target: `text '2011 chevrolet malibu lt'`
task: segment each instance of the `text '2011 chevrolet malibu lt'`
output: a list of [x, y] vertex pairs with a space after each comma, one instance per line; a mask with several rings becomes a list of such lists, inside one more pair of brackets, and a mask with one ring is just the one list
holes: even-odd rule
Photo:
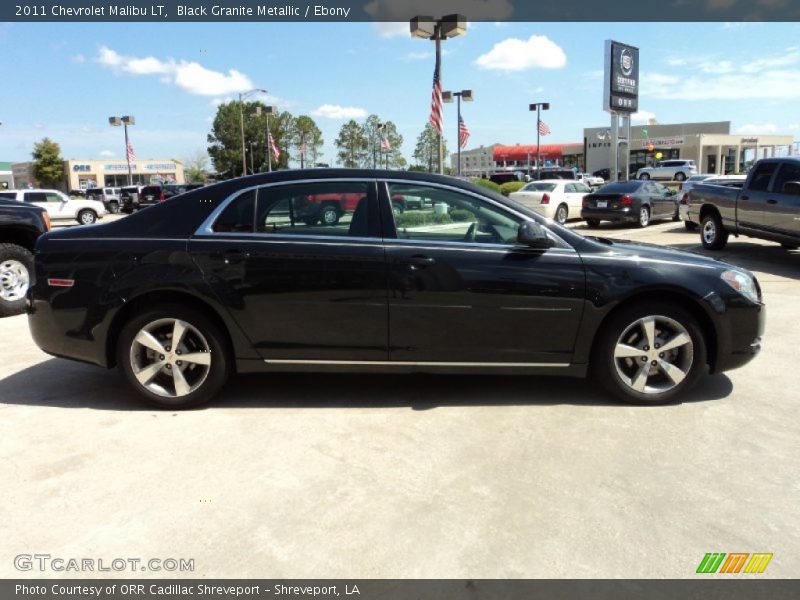
[[417, 173], [334, 169], [286, 171], [245, 177], [190, 191], [112, 223], [50, 232], [37, 241], [34, 283], [29, 294], [29, 323], [35, 342], [49, 354], [121, 370], [131, 386], [153, 405], [170, 408], [191, 407], [216, 397], [231, 374], [278, 371], [508, 374], [593, 376], [615, 396], [630, 402], [656, 404], [679, 398], [709, 369], [713, 374], [744, 365], [759, 352], [766, 314], [758, 283], [751, 273], [720, 261], [680, 251], [579, 235], [502, 196], [459, 179]]

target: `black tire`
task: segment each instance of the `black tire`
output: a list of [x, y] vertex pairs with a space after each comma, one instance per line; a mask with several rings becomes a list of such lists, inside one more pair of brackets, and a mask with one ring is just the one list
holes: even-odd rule
[[120, 208], [119, 203], [115, 202], [110, 202], [108, 206], [109, 213], [112, 214], [119, 214], [120, 212]]
[[790, 250], [794, 250], [798, 249], [798, 245], [786, 243], [782, 243], [781, 245], [783, 249]]
[[690, 221], [684, 221], [684, 225], [686, 230], [689, 231], [694, 231], [698, 228], [698, 224], [694, 222]]
[[318, 219], [317, 217], [304, 217], [303, 222], [308, 226], [312, 226], [317, 223]]
[[639, 215], [637, 221], [637, 227], [644, 228], [648, 226], [650, 222], [651, 213], [650, 212], [650, 208], [646, 206], [642, 206], [639, 211]]
[[588, 228], [595, 228], [599, 227], [601, 221], [598, 219], [585, 219]]
[[340, 214], [338, 207], [332, 204], [326, 204], [321, 207], [319, 214], [319, 219], [322, 224], [331, 226], [338, 223]]
[[682, 182], [686, 180], [686, 176], [683, 172], [679, 172], [675, 174], [674, 179], [674, 180], [678, 182]]
[[555, 217], [555, 221], [560, 224], [564, 225], [568, 219], [569, 213], [567, 205], [562, 203], [557, 207]]
[[[648, 301], [638, 306], [630, 306], [613, 314], [601, 328], [594, 345], [590, 368], [592, 376], [610, 393], [622, 401], [633, 404], [654, 405], [669, 403], [695, 385], [705, 370], [707, 362], [707, 344], [701, 328], [693, 315], [681, 306], [673, 303]], [[634, 374], [638, 368], [650, 367], [645, 360], [640, 367], [637, 358], [623, 359], [615, 359], [614, 352], [620, 337], [639, 320], [649, 316], [656, 316], [673, 320], [683, 327], [691, 340], [691, 349], [687, 344], [672, 352], [677, 353], [676, 362], [683, 360], [686, 369], [685, 376], [680, 383], [674, 385], [663, 370], [657, 369], [655, 374], [650, 376], [654, 378], [651, 392], [640, 392], [632, 388], [633, 375], [628, 383], [622, 379], [621, 371], [627, 368]], [[660, 392], [657, 391], [659, 384], [675, 386]], [[660, 353], [654, 347], [653, 351], [657, 360]], [[668, 342], [672, 338], [667, 337], [663, 342]], [[649, 376], [645, 381], [650, 384]], [[656, 327], [656, 336], [660, 332]], [[630, 366], [625, 365], [630, 359]]]
[[728, 239], [729, 233], [722, 224], [721, 219], [718, 213], [714, 211], [703, 217], [701, 224], [701, 230], [700, 235], [702, 244], [706, 249], [713, 250], [721, 250], [726, 246]]
[[648, 180], [650, 179], [650, 175], [647, 173], [641, 173], [639, 177], [640, 180]]
[[15, 244], [0, 244], [0, 317], [12, 316], [24, 313], [26, 309], [26, 296], [34, 268], [34, 261], [32, 253], [23, 247]]
[[672, 220], [673, 222], [677, 222], [681, 220], [679, 210], [677, 206], [675, 212], [673, 215]]
[[403, 214], [404, 210], [402, 203], [398, 202], [392, 202], [392, 209], [394, 216], [399, 216], [399, 215]]
[[97, 219], [97, 214], [93, 210], [89, 209], [83, 209], [78, 212], [76, 219], [80, 225], [90, 225], [96, 223]]
[[[165, 304], [148, 309], [133, 316], [122, 328], [117, 342], [116, 353], [117, 364], [121, 373], [131, 387], [150, 405], [164, 409], [185, 409], [195, 407], [213, 399], [225, 384], [232, 370], [233, 361], [226, 336], [215, 323], [203, 313], [193, 308], [175, 304]], [[188, 324], [202, 335], [208, 346], [209, 362], [207, 373], [196, 389], [185, 395], [180, 396], [166, 397], [155, 393], [140, 383], [133, 371], [131, 356], [135, 338], [142, 328], [157, 321], [170, 319], [178, 319]], [[157, 377], [165, 378], [169, 386], [166, 371], [159, 371]], [[172, 355], [178, 355], [177, 349], [172, 349]]]

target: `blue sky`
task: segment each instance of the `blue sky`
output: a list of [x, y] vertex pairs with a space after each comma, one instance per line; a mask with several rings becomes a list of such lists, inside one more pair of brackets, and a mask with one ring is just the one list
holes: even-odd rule
[[[65, 158], [124, 157], [121, 131], [107, 126], [108, 115], [134, 114], [138, 122], [130, 133], [138, 158], [187, 158], [204, 149], [216, 102], [235, 97], [237, 91], [251, 86], [268, 88], [272, 101], [296, 114], [314, 114], [325, 138], [323, 161], [335, 162], [333, 142], [345, 116], [374, 113], [394, 121], [405, 138], [404, 153], [410, 159], [415, 139], [428, 119], [433, 61], [433, 43], [408, 37], [406, 24], [335, 23], [257, 24], [0, 24], [0, 49], [5, 58], [4, 89], [0, 103], [0, 160], [28, 160], [34, 141], [47, 135], [61, 144]], [[605, 125], [609, 118], [601, 109], [604, 39], [612, 38], [641, 47], [642, 117], [653, 116], [661, 123], [731, 119], [734, 131], [745, 133], [789, 133], [800, 137], [800, 24], [526, 23], [472, 23], [466, 36], [446, 41], [443, 68], [444, 89], [474, 89], [475, 102], [464, 105], [463, 115], [472, 133], [469, 147], [494, 143], [535, 143], [535, 122], [527, 107], [533, 101], [551, 101], [552, 110], [544, 116], [552, 131], [546, 142], [581, 141], [583, 127]], [[446, 128], [456, 130], [455, 105], [445, 105]]]

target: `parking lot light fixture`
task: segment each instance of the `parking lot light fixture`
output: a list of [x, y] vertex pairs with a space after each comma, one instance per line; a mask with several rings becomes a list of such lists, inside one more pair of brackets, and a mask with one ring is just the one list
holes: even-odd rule
[[[467, 20], [465, 16], [460, 14], [449, 14], [437, 20], [430, 16], [416, 16], [410, 20], [410, 32], [412, 36], [422, 39], [434, 40], [435, 44], [436, 63], [438, 67], [439, 81], [442, 81], [441, 54], [441, 41], [465, 34], [467, 29]], [[443, 175], [443, 139], [442, 132], [438, 131], [438, 155], [439, 173]]]
[[128, 127], [130, 125], [135, 125], [135, 117], [130, 115], [124, 115], [126, 116], [119, 117], [113, 116], [108, 118], [109, 124], [112, 126], [124, 126], [125, 149], [125, 153], [127, 165], [128, 177], [128, 186], [132, 185], [132, 177], [131, 156], [132, 152], [129, 144]]
[[244, 120], [243, 101], [252, 95], [261, 93], [262, 94], [266, 94], [267, 90], [259, 88], [255, 88], [238, 94], [240, 111], [240, 126], [241, 134], [242, 156], [242, 174], [246, 175], [247, 170], [246, 157], [246, 149], [244, 127]]

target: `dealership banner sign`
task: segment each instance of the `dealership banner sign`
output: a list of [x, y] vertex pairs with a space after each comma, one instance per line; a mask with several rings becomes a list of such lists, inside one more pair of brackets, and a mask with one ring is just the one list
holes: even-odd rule
[[633, 113], [638, 111], [639, 83], [639, 49], [635, 47], [607, 39], [605, 48], [604, 91], [605, 89], [603, 110], [614, 113]]
[[650, 145], [660, 148], [672, 148], [684, 145], [686, 139], [682, 136], [671, 136], [669, 137], [653, 138], [643, 139], [639, 141], [639, 144], [643, 149]]

